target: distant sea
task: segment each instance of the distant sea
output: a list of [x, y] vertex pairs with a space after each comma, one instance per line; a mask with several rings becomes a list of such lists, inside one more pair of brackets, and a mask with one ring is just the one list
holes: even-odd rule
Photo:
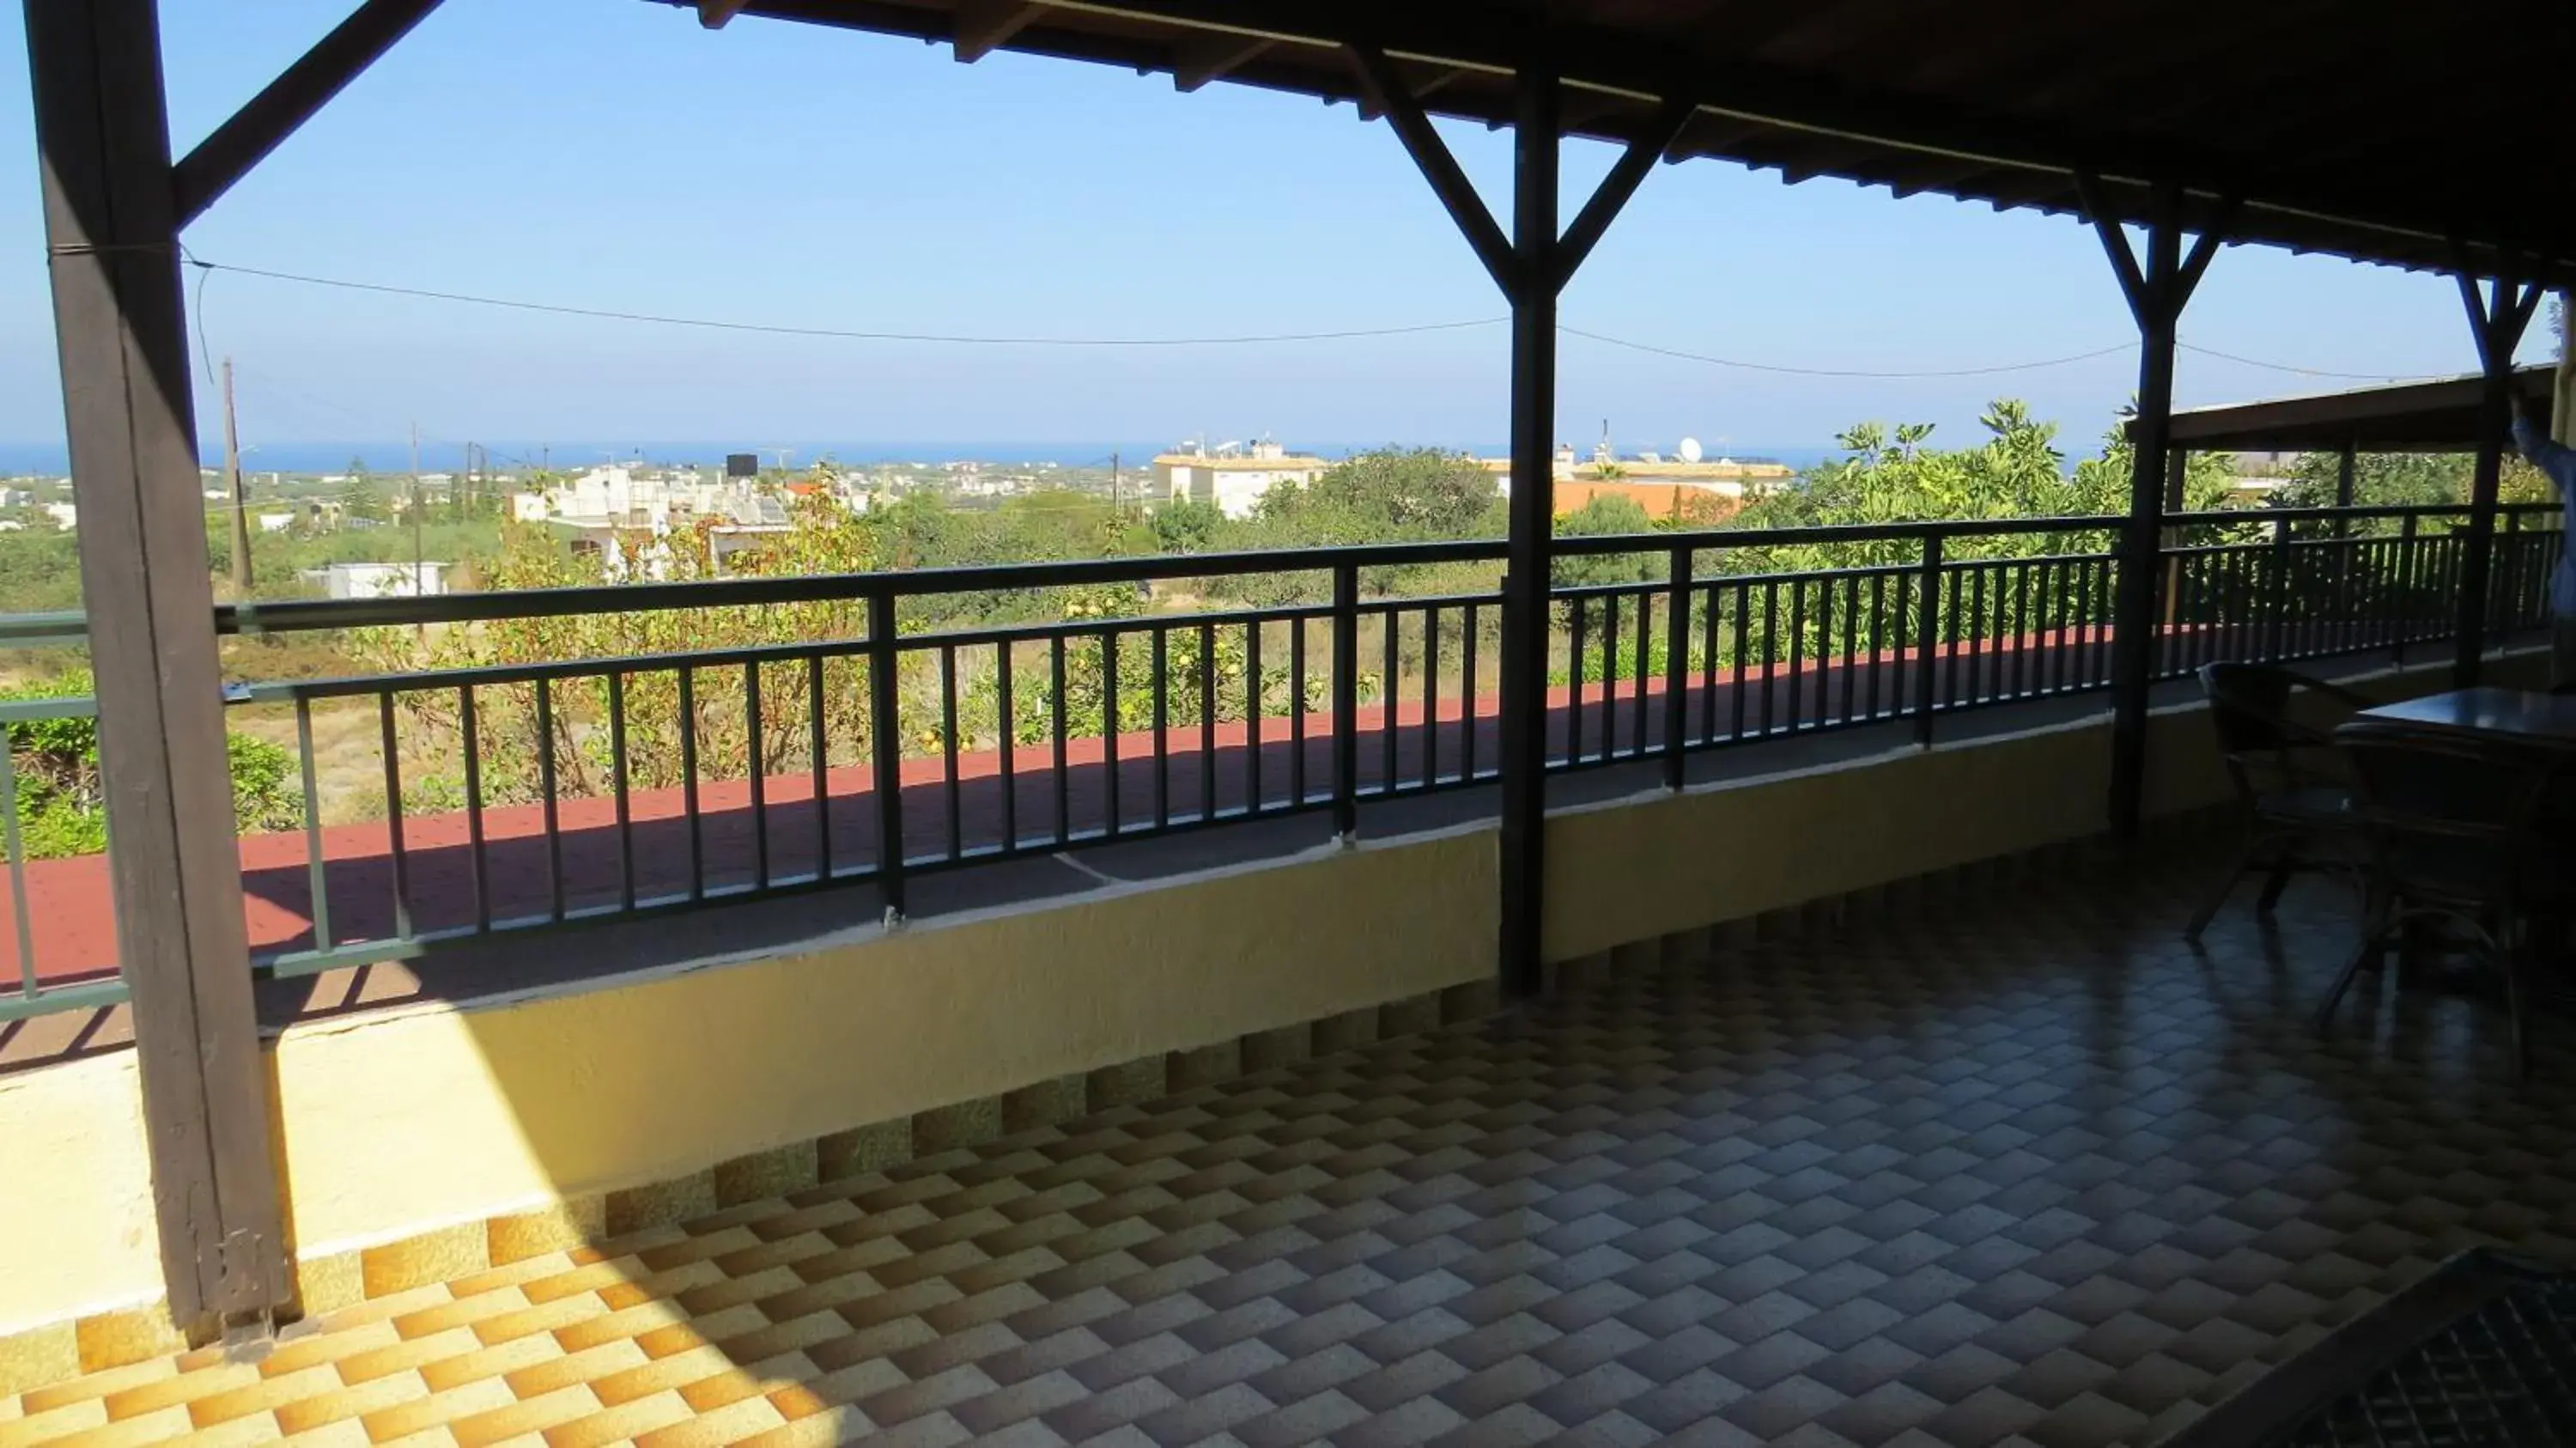
[[[493, 442], [483, 444], [496, 468], [547, 466], [575, 471], [615, 461], [719, 466], [730, 452], [754, 452], [766, 466], [775, 465], [783, 447], [790, 466], [802, 466], [826, 454], [842, 464], [975, 462], [1016, 467], [1050, 462], [1066, 467], [1104, 469], [1115, 454], [1125, 468], [1140, 469], [1175, 443], [1096, 441], [1044, 442], [898, 441], [752, 444], [702, 442]], [[334, 474], [348, 471], [354, 460], [373, 473], [402, 473], [411, 466], [407, 442], [262, 443], [245, 456], [244, 467], [252, 473]], [[0, 443], [0, 475], [61, 474], [69, 467], [62, 443]], [[1721, 455], [1778, 461], [1802, 472], [1837, 454], [1829, 448], [1750, 446]], [[462, 464], [458, 445], [422, 443], [420, 463], [424, 471], [451, 472]], [[1297, 450], [1334, 459], [1388, 444], [1378, 440], [1324, 445], [1298, 441]], [[1484, 456], [1502, 456], [1508, 448], [1498, 441], [1431, 444]], [[202, 458], [206, 466], [220, 465], [219, 449]]]

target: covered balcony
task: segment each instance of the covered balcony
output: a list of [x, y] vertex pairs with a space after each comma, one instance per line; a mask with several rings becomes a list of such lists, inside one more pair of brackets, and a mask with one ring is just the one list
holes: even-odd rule
[[[2265, 1382], [2475, 1247], [2576, 1268], [2575, 1048], [2559, 1020], [2517, 1081], [2495, 1002], [2369, 977], [2321, 1032], [2308, 1017], [2353, 949], [2357, 902], [2331, 882], [2232, 907], [2196, 947], [2182, 928], [2212, 882], [2232, 795], [2193, 673], [2217, 660], [2288, 662], [2380, 699], [2545, 682], [2560, 508], [2498, 501], [2504, 435], [2518, 331], [2575, 254], [2417, 172], [2356, 167], [2300, 180], [2071, 101], [2007, 123], [1875, 85], [1866, 53], [1907, 39], [1901, 17], [1852, 7], [1841, 100], [1720, 26], [1693, 40], [1732, 66], [1681, 85], [1661, 68], [1689, 8], [1425, 8], [1372, 30], [1311, 7], [698, 4], [708, 27], [803, 20], [1164, 69], [1358, 99], [1391, 119], [1514, 306], [1516, 475], [1549, 477], [1553, 294], [1658, 157], [1709, 154], [2086, 214], [2142, 326], [2128, 513], [1555, 538], [1543, 486], [1515, 489], [1507, 539], [216, 608], [198, 568], [144, 565], [203, 525], [159, 486], [187, 457], [174, 232], [432, 6], [376, 0], [176, 165], [100, 114], [161, 130], [149, 0], [30, 10], [89, 604], [85, 617], [13, 621], [13, 643], [87, 649], [97, 697], [4, 704], [14, 804], [59, 732], [95, 727], [109, 850], [32, 861], [12, 813], [0, 982], [0, 1159], [11, 1163], [0, 1252], [0, 1444], [326, 1436], [350, 1442], [1650, 1442], [1951, 1445], [2236, 1442]], [[2485, 369], [2430, 412], [2409, 392], [2216, 420], [2170, 409], [2175, 319], [2222, 238], [2460, 271]], [[2171, 458], [2317, 423], [2303, 446], [2475, 450], [2478, 487], [2463, 505], [2181, 512]], [[1515, 125], [1523, 166], [1509, 235], [1457, 178], [1422, 105]], [[323, 679], [224, 668], [224, 639], [348, 639], [384, 667]], [[1595, 201], [1558, 226], [1553, 142], [1577, 131], [1631, 147]], [[273, 818], [220, 798], [229, 736], [282, 747]], [[1018, 622], [966, 621], [967, 599], [1013, 599]], [[2309, 99], [2363, 115], [2344, 76]]]

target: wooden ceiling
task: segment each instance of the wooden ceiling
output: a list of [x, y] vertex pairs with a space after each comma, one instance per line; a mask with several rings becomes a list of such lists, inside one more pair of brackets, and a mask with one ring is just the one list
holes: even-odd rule
[[653, 0], [698, 10], [709, 23], [805, 22], [952, 43], [960, 60], [1002, 49], [1131, 67], [1189, 90], [1219, 80], [1362, 104], [1367, 94], [1346, 45], [1368, 43], [1390, 52], [1432, 112], [1502, 124], [1512, 115], [1512, 70], [1526, 55], [1546, 55], [1564, 79], [1567, 131], [1617, 142], [1645, 135], [1663, 98], [1689, 96], [1701, 109], [1667, 157], [1719, 156], [1800, 181], [1820, 176], [2053, 213], [2077, 213], [2076, 170], [2100, 174], [2107, 207], [2141, 220], [2157, 183], [2181, 188], [2185, 222], [2228, 195], [2243, 201], [2228, 237], [2417, 268], [2497, 270], [2559, 286], [2576, 285], [2576, 128], [2564, 116], [2576, 7], [2557, 0], [2491, 0], [2475, 5], [2336, 0], [1272, 0]]

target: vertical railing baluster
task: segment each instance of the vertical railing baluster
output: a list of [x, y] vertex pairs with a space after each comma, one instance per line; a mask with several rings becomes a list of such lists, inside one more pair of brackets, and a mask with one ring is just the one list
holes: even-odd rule
[[619, 840], [621, 882], [620, 907], [631, 912], [636, 906], [636, 862], [632, 828], [630, 778], [625, 701], [625, 674], [613, 670], [608, 676], [608, 706], [615, 822]]
[[1400, 706], [1400, 612], [1391, 602], [1382, 615], [1382, 676], [1380, 690], [1380, 722], [1381, 770], [1379, 789], [1381, 795], [1391, 796], [1396, 790], [1399, 772]]
[[1461, 660], [1462, 679], [1460, 694], [1462, 720], [1460, 749], [1461, 761], [1460, 777], [1462, 784], [1472, 783], [1476, 776], [1477, 735], [1480, 716], [1480, 698], [1478, 678], [1479, 606], [1470, 601], [1463, 609]]
[[1358, 627], [1358, 577], [1356, 565], [1344, 563], [1334, 569], [1332, 610], [1333, 818], [1335, 836], [1349, 842], [1357, 838], [1357, 781], [1358, 745], [1356, 740]]
[[1602, 730], [1599, 760], [1606, 763], [1616, 754], [1620, 665], [1618, 655], [1621, 643], [1620, 629], [1619, 593], [1611, 592], [1603, 597], [1604, 618], [1601, 633], [1603, 654], [1602, 675]]
[[747, 775], [754, 847], [754, 889], [767, 890], [771, 884], [770, 845], [766, 808], [766, 777], [767, 761], [763, 735], [765, 720], [757, 659], [745, 663], [744, 682]]
[[2273, 545], [2270, 556], [2271, 590], [2271, 629], [2270, 660], [2281, 661], [2292, 657], [2295, 632], [2291, 617], [2296, 602], [2291, 575], [2291, 533], [2287, 520], [2275, 520]]
[[965, 849], [962, 831], [962, 809], [959, 764], [957, 664], [956, 646], [952, 643], [942, 645], [939, 652], [941, 703], [941, 730], [944, 789], [943, 809], [948, 859], [953, 862], [963, 859]]
[[1804, 618], [1808, 579], [1798, 578], [1791, 581], [1788, 635], [1788, 689], [1786, 732], [1793, 735], [1798, 731], [1805, 715], [1804, 684], [1805, 667]]
[[1720, 633], [1723, 591], [1721, 587], [1713, 585], [1706, 590], [1708, 607], [1702, 614], [1701, 704], [1699, 742], [1709, 744], [1716, 740], [1716, 702], [1720, 665]]
[[1689, 656], [1693, 561], [1692, 551], [1687, 545], [1674, 547], [1668, 565], [1668, 593], [1666, 641], [1665, 697], [1662, 723], [1665, 785], [1669, 790], [1680, 791], [1685, 785], [1685, 737], [1687, 730], [1689, 685], [1691, 673]]
[[1246, 718], [1245, 791], [1247, 815], [1259, 815], [1264, 807], [1262, 759], [1265, 708], [1262, 650], [1262, 622], [1257, 617], [1246, 622]]
[[688, 896], [692, 901], [703, 899], [705, 890], [703, 826], [700, 805], [698, 756], [698, 734], [693, 669], [685, 665], [678, 669], [676, 681], [684, 811], [688, 849], [689, 875]]
[[1306, 638], [1310, 619], [1301, 612], [1291, 620], [1289, 636], [1291, 700], [1289, 706], [1289, 794], [1292, 809], [1301, 809], [1307, 804], [1307, 683]]
[[[299, 693], [295, 699], [295, 712], [311, 900], [314, 949], [318, 952], [328, 951], [336, 944], [330, 922], [326, 856], [321, 821], [321, 803], [309, 700]], [[0, 779], [0, 796], [14, 812], [14, 782]], [[9, 855], [13, 861], [20, 858], [13, 832]]]
[[1439, 680], [1438, 629], [1439, 609], [1434, 604], [1424, 609], [1423, 652], [1425, 673], [1423, 688], [1423, 716], [1420, 733], [1423, 744], [1422, 786], [1426, 791], [1437, 787], [1438, 779]]
[[1772, 733], [1775, 710], [1774, 680], [1780, 640], [1777, 627], [1779, 582], [1774, 579], [1766, 583], [1762, 626], [1763, 634], [1763, 669], [1761, 687], [1760, 731], [1766, 738]]
[[1066, 640], [1060, 634], [1050, 639], [1051, 698], [1050, 705], [1054, 823], [1054, 844], [1060, 848], [1070, 844], [1070, 801], [1068, 776], [1067, 741], [1068, 730]]
[[474, 902], [476, 930], [487, 933], [493, 925], [483, 812], [478, 725], [475, 688], [469, 684], [458, 688], [459, 729], [463, 755], [463, 781], [468, 839], [470, 879]]
[[1566, 761], [1569, 766], [1581, 760], [1586, 708], [1585, 695], [1587, 600], [1577, 593], [1568, 600], [1571, 611], [1568, 721]]
[[[1828, 572], [1815, 579], [1817, 600], [1815, 621], [1818, 629], [1818, 645], [1815, 652], [1814, 683], [1815, 694], [1814, 729], [1830, 727], [1832, 720], [1832, 662], [1835, 648], [1834, 635], [1835, 608], [1834, 603], [1835, 578]], [[1800, 655], [1804, 654], [1802, 629], [1793, 627], [1801, 642]]]
[[1870, 601], [1863, 717], [1875, 723], [1881, 716], [1881, 678], [1885, 637], [1885, 572], [1873, 571], [1870, 576]]
[[877, 858], [880, 889], [889, 920], [900, 920], [906, 912], [907, 894], [901, 771], [901, 730], [898, 685], [899, 649], [895, 596], [881, 587], [867, 597], [869, 661], [871, 767], [878, 841]]
[[1944, 535], [1935, 532], [1925, 535], [1919, 585], [1921, 622], [1916, 675], [1914, 679], [1914, 733], [1917, 744], [1927, 748], [1933, 743], [1938, 642], [1941, 637], [1940, 598], [1944, 568]]
[[1651, 663], [1652, 623], [1654, 592], [1641, 589], [1636, 596], [1637, 623], [1635, 680], [1631, 690], [1632, 710], [1631, 737], [1632, 757], [1643, 758], [1647, 752], [1649, 735], [1648, 685], [1655, 672]]
[[[0, 729], [0, 851], [5, 851], [9, 889], [9, 903], [17, 956], [20, 998], [31, 1001], [40, 994], [32, 922], [32, 904], [26, 880], [23, 834], [17, 803], [13, 742], [6, 729]], [[310, 767], [308, 762], [306, 792], [309, 854], [318, 877], [320, 852], [313, 790], [309, 782]], [[303, 698], [296, 699], [299, 724], [304, 730], [304, 758], [310, 760], [309, 726]], [[329, 948], [317, 925], [316, 950]], [[317, 884], [315, 894], [317, 901], [321, 894]]]
[[1121, 714], [1118, 695], [1118, 630], [1106, 627], [1100, 636], [1103, 685], [1102, 721], [1106, 836], [1114, 838], [1121, 832], [1122, 823], [1119, 739]]
[[1983, 701], [1988, 663], [1986, 656], [1987, 626], [1985, 603], [1985, 581], [1987, 570], [1983, 565], [1972, 565], [1964, 570], [1964, 581], [1970, 591], [1966, 620], [1969, 661], [1966, 671], [1966, 696], [1964, 702], [1972, 705]]
[[543, 829], [547, 847], [550, 918], [559, 922], [564, 918], [566, 905], [555, 754], [554, 723], [549, 679], [541, 676], [535, 680], [535, 713]]
[[2013, 578], [2011, 608], [2012, 620], [2009, 636], [2011, 649], [2009, 683], [2005, 691], [2007, 697], [2016, 698], [2029, 695], [2032, 683], [2031, 597], [2032, 564], [2022, 562], [2012, 567]]
[[1733, 613], [1733, 659], [1730, 690], [1731, 704], [1730, 739], [1739, 741], [1744, 738], [1748, 719], [1751, 599], [1750, 586], [1748, 582], [1736, 584]]
[[1001, 848], [1004, 854], [1015, 852], [1019, 845], [1017, 814], [1015, 681], [1012, 641], [1005, 639], [996, 644], [997, 745], [1001, 798]]
[[817, 882], [828, 882], [834, 874], [828, 773], [829, 741], [826, 718], [825, 660], [821, 653], [813, 653], [806, 658], [809, 747], [812, 798], [815, 818], [817, 860], [815, 875]]
[[1201, 714], [1198, 771], [1199, 793], [1199, 820], [1203, 823], [1214, 821], [1217, 811], [1215, 766], [1216, 754], [1216, 721], [1218, 710], [1215, 667], [1215, 638], [1212, 624], [1202, 623], [1199, 629], [1199, 665], [1198, 688]]
[[1156, 627], [1151, 630], [1151, 650], [1150, 657], [1152, 684], [1153, 772], [1152, 791], [1153, 821], [1156, 829], [1167, 827], [1170, 819], [1169, 798], [1168, 700], [1169, 696], [1168, 628]]
[[395, 930], [397, 940], [410, 940], [414, 935], [409, 897], [409, 874], [404, 822], [403, 794], [393, 694], [389, 689], [379, 693], [380, 732], [383, 770], [386, 789]]

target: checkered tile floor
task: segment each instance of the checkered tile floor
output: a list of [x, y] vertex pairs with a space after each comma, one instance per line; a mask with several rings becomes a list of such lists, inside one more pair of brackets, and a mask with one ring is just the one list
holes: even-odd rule
[[0, 1444], [164, 1438], [589, 1443], [1525, 1442], [2080, 1447], [2151, 1441], [2462, 1245], [2489, 1241], [2576, 1263], [2576, 1055], [2552, 1021], [2529, 1085], [2505, 1073], [2499, 1005], [2362, 984], [2328, 1043], [2301, 1023], [2347, 937], [2332, 887], [2295, 888], [2270, 939], [2237, 907], [2198, 956], [2177, 939], [2198, 877], [2026, 886], [1854, 929], [1581, 984], [1533, 1010], [1258, 1075], [853, 1179], [588, 1252], [531, 1261], [299, 1327], [256, 1366], [199, 1353], [0, 1401]]

